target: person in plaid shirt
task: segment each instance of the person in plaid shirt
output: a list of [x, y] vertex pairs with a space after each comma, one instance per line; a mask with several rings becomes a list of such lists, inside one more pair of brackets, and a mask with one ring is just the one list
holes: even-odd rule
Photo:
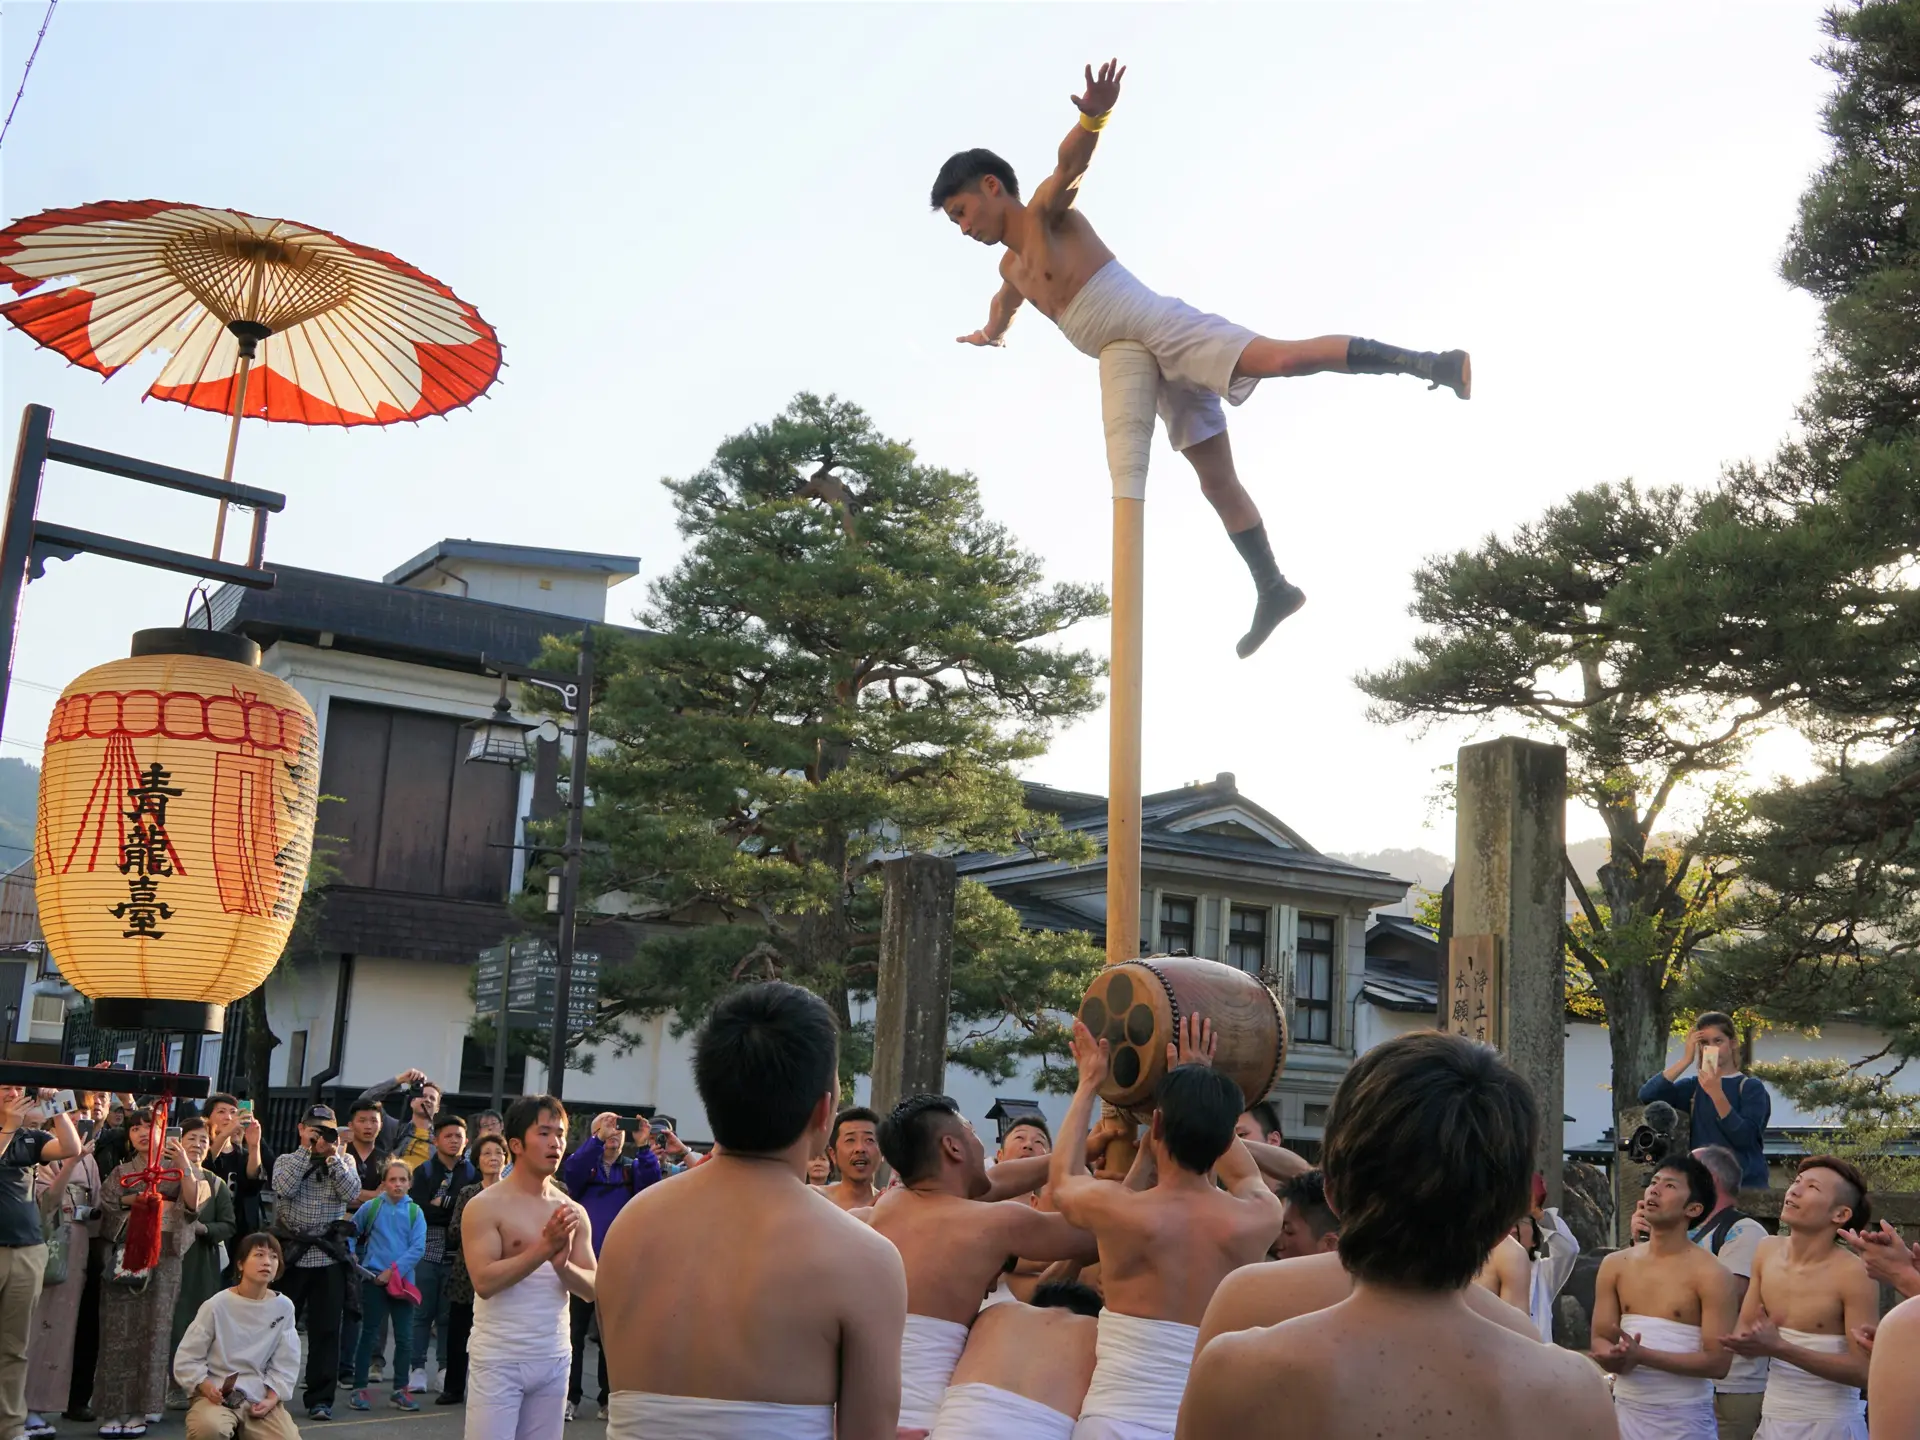
[[275, 1160], [272, 1185], [276, 1201], [275, 1229], [286, 1243], [288, 1262], [278, 1287], [305, 1316], [309, 1345], [308, 1367], [303, 1401], [310, 1419], [331, 1420], [338, 1376], [338, 1347], [348, 1260], [333, 1227], [343, 1220], [360, 1195], [360, 1170], [340, 1145], [337, 1119], [329, 1106], [315, 1105], [306, 1112], [298, 1128], [300, 1148]]

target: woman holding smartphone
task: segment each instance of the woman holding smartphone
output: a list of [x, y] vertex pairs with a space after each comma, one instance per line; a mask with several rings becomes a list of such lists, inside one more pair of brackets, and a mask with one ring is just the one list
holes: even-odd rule
[[120, 1182], [145, 1170], [154, 1113], [140, 1108], [127, 1114], [127, 1138], [132, 1154], [108, 1174], [102, 1184], [103, 1234], [113, 1247], [100, 1296], [100, 1363], [95, 1380], [94, 1409], [107, 1419], [97, 1433], [107, 1436], [144, 1436], [148, 1424], [164, 1418], [163, 1403], [170, 1374], [172, 1319], [181, 1284], [183, 1256], [192, 1239], [204, 1174], [172, 1132], [162, 1149], [162, 1165], [181, 1171], [181, 1181], [160, 1181], [162, 1242], [159, 1259], [150, 1270], [130, 1275], [119, 1266], [130, 1220], [129, 1204], [140, 1189], [123, 1186]]
[[[1770, 1181], [1762, 1144], [1771, 1113], [1771, 1098], [1763, 1082], [1740, 1074], [1739, 1048], [1732, 1018], [1723, 1012], [1707, 1011], [1698, 1014], [1681, 1057], [1642, 1086], [1638, 1098], [1643, 1105], [1661, 1100], [1690, 1112], [1692, 1148], [1720, 1145], [1730, 1149], [1741, 1160], [1741, 1187], [1766, 1189]], [[1698, 1065], [1697, 1077], [1684, 1072]]]

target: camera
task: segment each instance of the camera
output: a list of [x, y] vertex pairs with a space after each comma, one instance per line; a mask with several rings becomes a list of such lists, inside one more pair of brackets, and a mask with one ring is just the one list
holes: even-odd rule
[[1666, 1159], [1671, 1152], [1678, 1114], [1673, 1106], [1663, 1101], [1656, 1101], [1646, 1106], [1642, 1121], [1627, 1138], [1620, 1140], [1619, 1145], [1631, 1161], [1642, 1164], [1657, 1164]]

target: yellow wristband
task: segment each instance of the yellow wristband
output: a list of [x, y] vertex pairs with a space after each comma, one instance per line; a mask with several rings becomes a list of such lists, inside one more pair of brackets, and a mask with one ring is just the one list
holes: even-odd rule
[[1111, 116], [1111, 111], [1103, 112], [1098, 115], [1089, 115], [1083, 111], [1079, 115], [1079, 123], [1081, 127], [1091, 132], [1097, 132], [1103, 129]]

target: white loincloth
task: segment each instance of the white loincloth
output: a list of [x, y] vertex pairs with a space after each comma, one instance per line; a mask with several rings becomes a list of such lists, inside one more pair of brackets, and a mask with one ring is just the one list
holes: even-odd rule
[[1232, 374], [1244, 350], [1257, 334], [1222, 317], [1197, 310], [1179, 299], [1153, 293], [1115, 260], [1098, 270], [1063, 311], [1056, 322], [1064, 335], [1081, 352], [1097, 358], [1105, 346], [1119, 340], [1135, 340], [1149, 348], [1162, 373], [1155, 407], [1166, 426], [1172, 448], [1179, 452], [1226, 430], [1220, 396], [1237, 405], [1245, 402], [1259, 381]]
[[[1715, 1416], [1713, 1385], [1711, 1379], [1673, 1375], [1644, 1365], [1614, 1378], [1613, 1392], [1621, 1440], [1716, 1440], [1718, 1430]], [[1647, 1348], [1680, 1354], [1701, 1350], [1701, 1327], [1655, 1317], [1628, 1314], [1619, 1320], [1622, 1333], [1637, 1336]]]
[[[1860, 1389], [1827, 1380], [1785, 1360], [1774, 1358], [1770, 1364], [1760, 1426], [1754, 1440], [1866, 1440], [1865, 1408]], [[1846, 1336], [1780, 1329], [1782, 1339], [1803, 1349], [1836, 1354], [1845, 1353], [1848, 1343]]]
[[1111, 1310], [1100, 1311], [1095, 1371], [1074, 1432], [1074, 1440], [1146, 1440], [1173, 1435], [1197, 1343], [1198, 1327], [1125, 1315]]
[[834, 1440], [834, 1406], [810, 1406], [727, 1400], [615, 1390], [608, 1398], [606, 1420], [608, 1440]]
[[931, 1429], [969, 1334], [968, 1326], [927, 1316], [908, 1313], [901, 1349], [901, 1400], [898, 1424], [901, 1430]]
[[1031, 1399], [991, 1385], [973, 1383], [949, 1387], [933, 1424], [933, 1440], [1072, 1440], [1075, 1418]]
[[980, 1308], [982, 1312], [995, 1306], [1008, 1303], [1020, 1303], [1019, 1298], [1008, 1287], [1007, 1277], [1003, 1274], [998, 1280], [994, 1289], [988, 1293], [983, 1300]]

